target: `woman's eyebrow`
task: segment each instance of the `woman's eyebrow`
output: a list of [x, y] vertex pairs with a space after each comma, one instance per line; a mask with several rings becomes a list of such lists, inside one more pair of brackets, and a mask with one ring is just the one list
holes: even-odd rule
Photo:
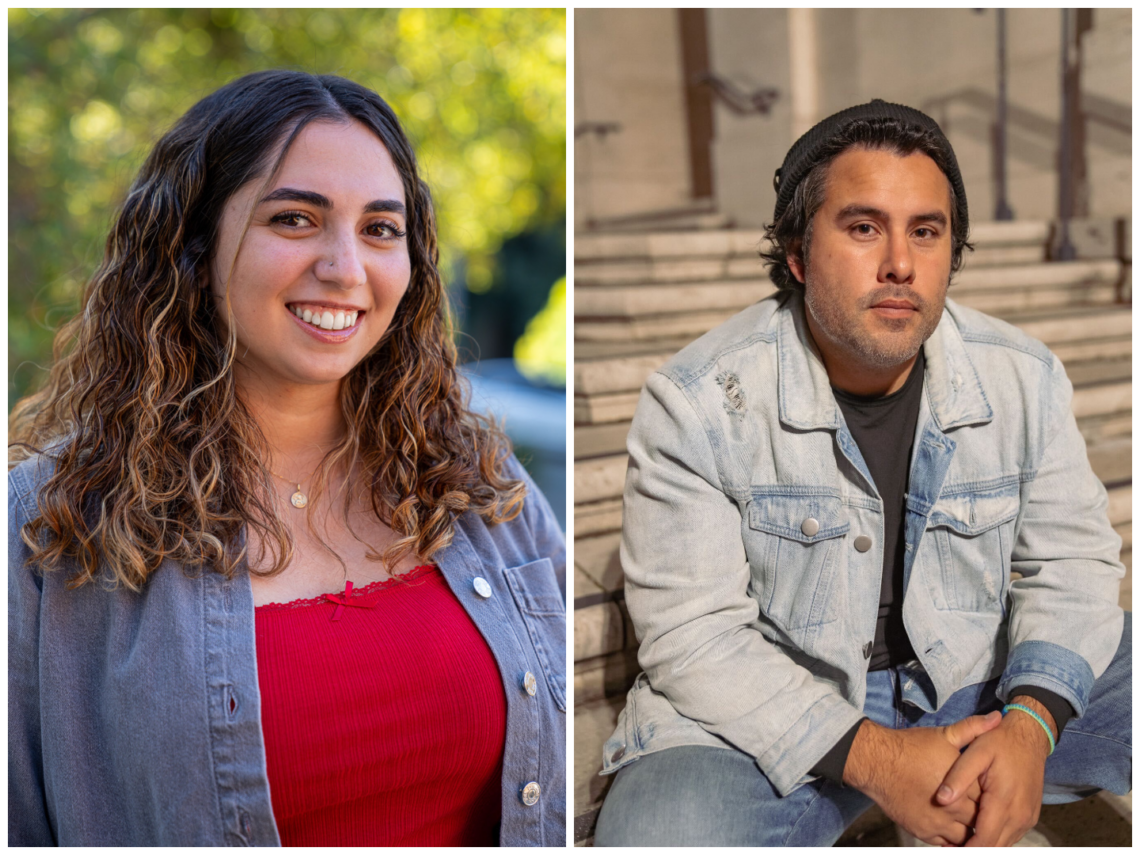
[[404, 204], [398, 200], [391, 199], [387, 200], [375, 200], [364, 205], [364, 213], [377, 213], [381, 212], [396, 213], [406, 217], [406, 209]]
[[[331, 200], [319, 193], [286, 187], [275, 190], [264, 197], [259, 204], [276, 201], [289, 201], [306, 203], [322, 209], [331, 210], [334, 206]], [[398, 200], [392, 199], [386, 200], [374, 200], [366, 204], [363, 209], [364, 213], [378, 213], [382, 212], [396, 213], [406, 217], [406, 206]]]
[[275, 201], [290, 201], [301, 202], [325, 209], [330, 209], [334, 206], [330, 199], [318, 193], [285, 187], [275, 190], [263, 198], [259, 204]]

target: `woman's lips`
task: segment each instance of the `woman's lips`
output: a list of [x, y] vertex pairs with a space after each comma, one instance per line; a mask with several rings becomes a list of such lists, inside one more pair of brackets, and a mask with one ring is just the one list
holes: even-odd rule
[[363, 312], [354, 326], [339, 330], [325, 330], [306, 322], [291, 311], [289, 311], [290, 317], [306, 334], [320, 342], [332, 344], [340, 344], [351, 338], [361, 328]]

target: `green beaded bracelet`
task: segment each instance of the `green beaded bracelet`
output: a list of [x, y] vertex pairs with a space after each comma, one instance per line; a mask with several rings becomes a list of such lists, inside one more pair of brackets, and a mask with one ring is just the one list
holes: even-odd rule
[[1050, 728], [1041, 716], [1030, 708], [1020, 704], [1008, 704], [1002, 709], [1003, 715], [1012, 709], [1020, 710], [1032, 716], [1041, 726], [1044, 730], [1050, 743], [1050, 748], [1049, 757], [1054, 752], [1056, 743]]

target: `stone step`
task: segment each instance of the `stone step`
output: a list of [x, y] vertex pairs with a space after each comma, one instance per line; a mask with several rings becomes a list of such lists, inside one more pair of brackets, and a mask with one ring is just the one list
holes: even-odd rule
[[[1131, 384], [1130, 373], [1122, 377], [1093, 382], [1074, 390], [1073, 410], [1078, 419], [1123, 412], [1131, 410]], [[575, 424], [591, 424], [629, 422], [633, 418], [640, 392], [624, 392], [607, 395], [598, 395], [587, 398], [575, 398]], [[1130, 360], [1111, 360], [1116, 363], [1130, 368]]]
[[[626, 439], [630, 425], [628, 421], [578, 425], [575, 429], [575, 460], [582, 460], [624, 453], [626, 449]], [[1130, 410], [1122, 413], [1111, 413], [1099, 416], [1089, 416], [1078, 420], [1078, 426], [1088, 447], [1119, 438], [1132, 438], [1132, 419]]]
[[612, 776], [600, 777], [602, 747], [616, 727], [617, 718], [625, 703], [624, 695], [581, 704], [575, 703], [574, 712], [574, 816], [579, 816], [601, 803], [612, 782]]
[[[610, 531], [576, 538], [575, 579], [575, 661], [606, 655], [623, 649], [631, 631], [626, 620], [623, 603], [617, 598], [625, 584], [620, 562], [620, 503], [614, 508], [617, 525]], [[1132, 490], [1130, 478], [1131, 448], [1121, 453], [1113, 463], [1129, 468], [1113, 473], [1122, 480], [1107, 480], [1108, 518], [1122, 541], [1122, 560], [1129, 568], [1129, 586], [1126, 593], [1130, 608], [1130, 578], [1132, 531]], [[1095, 461], [1097, 451], [1089, 455]]]
[[[612, 285], [608, 287], [581, 287], [576, 278], [574, 318], [582, 320], [650, 317], [687, 312], [698, 306], [704, 311], [725, 308], [743, 308], [774, 292], [776, 288], [767, 277], [754, 273], [750, 278], [736, 279], [715, 278], [680, 283]], [[977, 292], [1011, 291], [1028, 288], [1045, 291], [1115, 285], [1121, 273], [1120, 263], [1111, 260], [1024, 264], [1001, 268], [974, 268], [960, 272], [951, 284], [951, 295], [959, 301], [978, 298]]]
[[639, 318], [687, 312], [698, 306], [705, 312], [721, 309], [739, 309], [752, 304], [775, 292], [775, 286], [766, 278], [727, 282], [715, 281], [707, 283], [664, 285], [652, 288], [640, 286], [601, 288], [585, 288], [575, 291], [575, 321], [597, 318]]
[[611, 499], [584, 505], [575, 505], [574, 520], [574, 538], [585, 537], [611, 531], [620, 530], [621, 524], [621, 499]]
[[[676, 234], [672, 232], [651, 232], [618, 235], [587, 233], [574, 235], [574, 256], [576, 265], [617, 259], [680, 258], [755, 254], [763, 240], [764, 232], [758, 229], [725, 230]], [[971, 241], [976, 248], [1046, 244], [1051, 232], [1050, 223], [1043, 221], [1022, 221], [1004, 222], [989, 221], [974, 224], [971, 228]]]
[[[733, 283], [714, 283], [707, 285], [664, 286], [657, 292], [633, 288], [597, 290], [595, 301], [585, 289], [575, 295], [575, 340], [604, 342], [639, 341], [668, 338], [696, 338], [723, 322], [767, 293], [754, 283], [743, 287]], [[977, 281], [967, 288], [952, 287], [951, 296], [961, 304], [1000, 317], [1016, 313], [1054, 309], [1108, 307], [1115, 306], [1119, 263], [1112, 261], [1072, 262], [1009, 268], [1012, 273], [1029, 269], [1049, 270], [1051, 275], [1038, 284], [1012, 283], [1007, 287], [996, 286], [992, 281]], [[1074, 265], [1063, 277], [1053, 275], [1053, 268]], [[711, 295], [711, 309], [698, 296], [706, 289]]]
[[[1065, 311], [1054, 310], [1017, 313], [1003, 317], [1056, 351], [1064, 345], [1070, 345], [1070, 359], [1080, 359], [1079, 353], [1095, 354], [1092, 358], [1114, 356], [1131, 357], [1131, 308], [1123, 306], [1076, 307]], [[631, 355], [611, 355], [607, 351], [595, 349], [593, 355], [578, 354], [575, 361], [575, 395], [582, 397], [618, 392], [638, 391], [648, 376], [676, 352], [674, 340], [657, 349], [647, 344], [642, 352]], [[589, 423], [592, 419], [576, 417], [576, 421]]]

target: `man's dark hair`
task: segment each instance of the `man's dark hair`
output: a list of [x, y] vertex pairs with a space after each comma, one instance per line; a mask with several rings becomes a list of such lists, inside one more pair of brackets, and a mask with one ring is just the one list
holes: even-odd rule
[[[816, 162], [796, 187], [790, 201], [773, 221], [765, 226], [765, 239], [770, 246], [759, 253], [768, 268], [770, 278], [779, 290], [802, 290], [804, 286], [795, 278], [787, 263], [789, 254], [806, 261], [810, 246], [814, 216], [823, 205], [830, 165], [838, 155], [849, 149], [883, 150], [903, 156], [918, 152], [928, 155], [947, 176], [956, 166], [948, 143], [939, 133], [891, 118], [876, 117], [849, 121], [819, 150]], [[950, 195], [951, 257], [951, 273], [957, 272], [963, 263], [963, 250], [974, 248], [968, 241], [969, 224], [960, 214], [957, 195], [949, 178], [947, 184]]]

